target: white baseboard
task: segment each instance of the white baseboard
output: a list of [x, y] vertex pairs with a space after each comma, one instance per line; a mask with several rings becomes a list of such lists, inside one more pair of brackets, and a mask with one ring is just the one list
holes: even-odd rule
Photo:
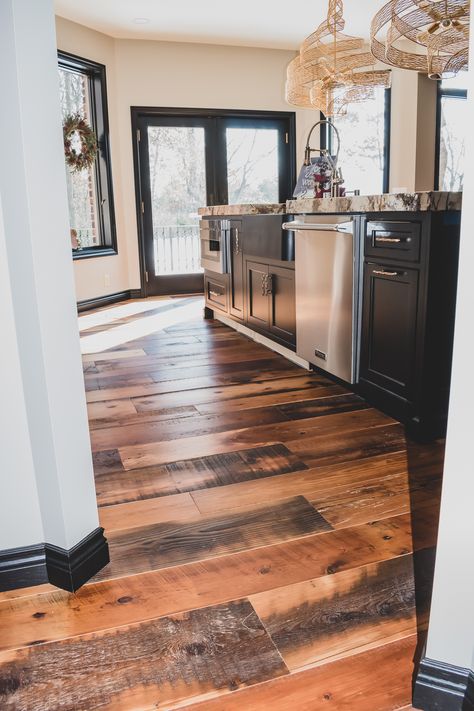
[[271, 350], [278, 353], [297, 365], [309, 371], [310, 369], [310, 364], [305, 360], [300, 357], [294, 352], [259, 333], [254, 331], [246, 326], [227, 317], [214, 310], [214, 318], [219, 321], [257, 342], [265, 346]]

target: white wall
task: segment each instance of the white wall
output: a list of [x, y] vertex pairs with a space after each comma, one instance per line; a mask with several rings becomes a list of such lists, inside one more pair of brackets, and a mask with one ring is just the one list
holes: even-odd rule
[[[2, 266], [7, 272], [16, 331], [9, 330], [10, 342], [6, 343], [2, 332], [2, 346], [11, 359], [16, 350], [23, 388], [25, 411], [19, 400], [17, 418], [26, 416], [44, 539], [28, 540], [29, 545], [46, 541], [68, 550], [97, 527], [98, 521], [79, 341], [72, 263], [67, 237], [69, 231], [62, 134], [58, 90], [57, 61], [52, 0], [2, 0], [0, 6], [0, 94], [9, 111], [0, 111], [0, 134], [9, 138], [3, 141], [0, 165], [0, 194], [2, 202], [6, 257]], [[11, 471], [2, 471], [2, 498], [8, 488], [13, 495], [5, 504], [11, 507], [10, 516], [21, 520], [23, 502], [4, 480], [10, 477], [31, 481], [31, 462], [26, 448]], [[0, 429], [0, 452], [10, 451], [9, 428]], [[20, 539], [9, 542], [15, 546], [24, 545], [24, 535], [19, 526], [9, 528], [9, 535]], [[32, 524], [37, 530], [37, 520], [33, 515]]]
[[[434, 587], [426, 656], [431, 659], [474, 670], [474, 567], [473, 560], [474, 526], [473, 504], [474, 500], [474, 468], [472, 452], [474, 385], [473, 371], [474, 349], [473, 313], [474, 309], [474, 281], [472, 275], [472, 266], [474, 262], [474, 203], [467, 199], [463, 205], [454, 353], [447, 441]], [[474, 138], [471, 133], [467, 136], [464, 187], [466, 195], [474, 195]], [[469, 96], [467, 110], [474, 124], [474, 74], [471, 70], [469, 80]], [[474, 39], [471, 35], [471, 53], [474, 53]], [[470, 122], [466, 116], [466, 126]]]

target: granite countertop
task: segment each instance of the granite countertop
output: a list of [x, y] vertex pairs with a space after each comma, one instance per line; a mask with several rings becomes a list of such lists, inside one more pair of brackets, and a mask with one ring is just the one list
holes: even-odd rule
[[427, 192], [402, 193], [398, 194], [393, 193], [318, 199], [309, 198], [293, 200], [278, 204], [258, 204], [224, 205], [200, 208], [198, 213], [202, 216], [227, 216], [250, 215], [279, 214], [348, 213], [392, 212], [455, 211], [461, 210], [462, 204], [462, 192]]
[[254, 215], [275, 214], [286, 214], [286, 203], [267, 203], [263, 204], [222, 205], [203, 207], [198, 210], [199, 216], [211, 216], [215, 217], [224, 216]]
[[461, 210], [462, 204], [462, 192], [434, 192], [392, 193], [377, 195], [365, 195], [333, 198], [292, 200], [287, 202], [287, 214], [316, 213], [337, 213], [352, 212], [356, 213], [377, 212], [411, 212]]

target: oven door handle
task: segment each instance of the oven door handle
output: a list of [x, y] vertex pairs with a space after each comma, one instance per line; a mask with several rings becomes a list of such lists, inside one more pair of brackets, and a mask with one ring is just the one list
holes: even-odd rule
[[284, 223], [282, 226], [285, 231], [317, 231], [351, 233], [353, 232], [353, 222], [351, 221], [337, 224], [331, 223], [327, 224], [321, 223], [307, 223], [295, 221]]

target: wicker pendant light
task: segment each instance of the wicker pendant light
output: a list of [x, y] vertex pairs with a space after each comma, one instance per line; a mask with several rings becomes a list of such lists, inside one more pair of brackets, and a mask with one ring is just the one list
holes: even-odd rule
[[343, 0], [329, 0], [327, 19], [303, 42], [297, 57], [290, 62], [287, 70], [286, 99], [290, 104], [300, 107], [318, 109], [327, 116], [344, 114], [349, 103], [364, 101], [372, 96], [375, 87], [390, 87], [390, 70], [375, 71], [376, 61], [364, 40], [343, 34], [345, 23], [343, 16]]
[[[387, 64], [424, 73], [433, 79], [449, 78], [455, 75], [461, 70], [467, 69], [468, 60], [470, 0], [392, 0], [383, 6], [373, 19], [371, 29], [371, 49], [375, 57]], [[381, 36], [386, 31], [385, 37]]]

